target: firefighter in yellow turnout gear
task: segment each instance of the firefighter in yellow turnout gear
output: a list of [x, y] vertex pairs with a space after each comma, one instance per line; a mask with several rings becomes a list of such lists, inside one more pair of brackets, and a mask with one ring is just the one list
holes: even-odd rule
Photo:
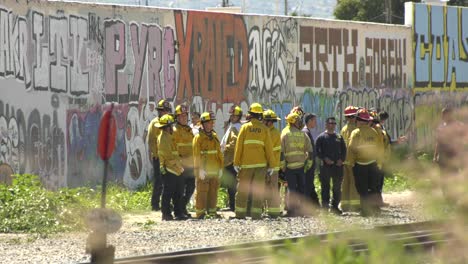
[[180, 175], [184, 172], [181, 159], [177, 150], [177, 148], [172, 136], [174, 120], [172, 116], [168, 114], [161, 116], [157, 125], [162, 131], [158, 138], [158, 152], [160, 160], [160, 169], [163, 181], [162, 208], [161, 208], [163, 220], [173, 220], [170, 206], [171, 200], [174, 208], [175, 220], [184, 220], [188, 218], [183, 211], [182, 195], [184, 183], [183, 179]]
[[273, 152], [273, 158], [274, 162], [272, 166], [274, 170], [271, 175], [267, 174], [266, 177], [266, 186], [265, 209], [265, 213], [270, 217], [275, 218], [281, 216], [280, 201], [280, 196], [278, 188], [278, 175], [280, 167], [281, 143], [281, 135], [278, 129], [273, 124], [282, 119], [278, 118], [275, 112], [271, 110], [266, 110], [263, 114], [263, 121], [265, 125], [269, 128], [272, 142]]
[[288, 125], [283, 130], [281, 134], [281, 150], [283, 159], [281, 162], [282, 169], [285, 173], [285, 177], [288, 184], [288, 200], [287, 204], [288, 210], [287, 216], [299, 216], [300, 214], [299, 210], [300, 208], [302, 197], [305, 193], [305, 172], [311, 168], [313, 164], [312, 158], [313, 150], [309, 137], [301, 130], [303, 125], [301, 116], [295, 112], [291, 112], [286, 118]]
[[213, 112], [206, 112], [201, 115], [201, 120], [202, 128], [193, 140], [193, 148], [194, 168], [196, 179], [196, 202], [195, 206], [196, 210], [196, 217], [200, 219], [205, 217], [207, 213], [210, 217], [217, 217], [217, 196], [219, 188], [219, 179], [222, 175], [224, 162], [220, 147], [220, 142], [216, 134], [213, 129], [215, 118]]
[[158, 138], [161, 132], [161, 130], [156, 126], [159, 122], [159, 118], [166, 114], [169, 114], [172, 110], [169, 102], [163, 99], [159, 101], [156, 107], [158, 113], [158, 117], [152, 119], [148, 126], [148, 131], [147, 138], [149, 153], [152, 161], [153, 167], [153, 189], [151, 201], [152, 210], [156, 211], [160, 210], [160, 204], [161, 196], [163, 188], [163, 184], [160, 171], [160, 161], [158, 155]]
[[192, 129], [188, 124], [188, 110], [187, 106], [183, 105], [177, 105], [175, 112], [177, 123], [174, 127], [173, 137], [177, 147], [178, 152], [182, 160], [182, 163], [184, 167], [184, 172], [181, 176], [183, 177], [184, 183], [184, 189], [182, 194], [183, 210], [186, 216], [191, 217], [187, 210], [187, 206], [194, 192], [195, 188], [195, 179], [193, 169], [193, 151], [192, 147], [194, 135], [193, 134]]
[[357, 128], [351, 133], [348, 150], [349, 164], [353, 167], [353, 171], [356, 187], [357, 190], [360, 196], [361, 208], [361, 214], [364, 216], [368, 216], [381, 211], [378, 205], [378, 195], [379, 173], [377, 164], [381, 163], [382, 155], [381, 157], [382, 138], [375, 129], [371, 128], [368, 124], [371, 119], [367, 109], [360, 109], [357, 113]]
[[265, 195], [265, 175], [272, 175], [274, 170], [274, 165], [273, 150], [270, 131], [261, 121], [263, 113], [263, 107], [258, 103], [253, 103], [249, 109], [250, 122], [242, 125], [239, 133], [234, 156], [234, 166], [238, 173], [238, 179], [239, 181], [237, 190], [235, 212], [236, 218], [246, 218], [248, 209], [248, 198], [250, 193], [252, 200], [252, 206], [250, 211], [252, 219], [260, 219], [261, 217]]
[[[349, 162], [349, 155], [347, 155], [344, 166], [344, 170], [342, 188], [342, 194], [340, 206], [343, 212], [355, 211], [359, 211], [360, 207], [360, 198], [359, 194], [356, 189], [352, 167]], [[347, 122], [347, 124], [342, 128], [340, 133], [344, 140], [347, 148], [349, 148], [349, 142], [350, 136], [353, 130], [356, 129], [356, 115], [359, 107], [349, 106], [345, 108], [344, 114]]]

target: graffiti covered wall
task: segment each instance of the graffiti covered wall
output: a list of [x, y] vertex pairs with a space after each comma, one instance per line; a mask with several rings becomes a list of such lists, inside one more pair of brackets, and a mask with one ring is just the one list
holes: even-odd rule
[[299, 18], [226, 14], [206, 12], [119, 6], [53, 2], [0, 0], [0, 154], [0, 162], [9, 164], [16, 172], [38, 173], [47, 187], [78, 186], [100, 183], [103, 165], [96, 152], [97, 134], [102, 114], [112, 102], [116, 104], [114, 114], [117, 121], [117, 136], [116, 149], [110, 161], [110, 178], [133, 188], [145, 183], [153, 175], [146, 143], [147, 124], [156, 116], [155, 103], [165, 97], [174, 104], [186, 103], [192, 111], [215, 111], [217, 118], [216, 131], [222, 135], [229, 108], [237, 103], [246, 111], [250, 103], [258, 101], [284, 117], [294, 105], [302, 105], [306, 111], [318, 114], [320, 124], [317, 133], [323, 129], [323, 120], [330, 115], [342, 119], [343, 108], [350, 104], [387, 110], [392, 115], [387, 125], [395, 137], [410, 132], [413, 123], [411, 34], [409, 27]]
[[457, 7], [431, 6], [420, 4], [412, 4], [413, 37], [414, 57], [414, 76], [416, 131], [418, 142], [422, 146], [432, 145], [435, 128], [438, 124], [441, 109], [445, 106], [451, 106], [457, 108], [468, 105], [468, 59], [468, 8]]
[[417, 91], [438, 90], [455, 90], [459, 91], [468, 90], [468, 55], [468, 8], [454, 7], [433, 6], [420, 4], [415, 4], [413, 17], [414, 25], [414, 48], [415, 60], [414, 64], [415, 70], [415, 87]]

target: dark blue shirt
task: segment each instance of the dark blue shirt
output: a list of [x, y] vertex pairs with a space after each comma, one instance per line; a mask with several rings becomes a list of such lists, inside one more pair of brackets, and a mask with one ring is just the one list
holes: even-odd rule
[[312, 159], [315, 160], [316, 155], [315, 150], [315, 142], [313, 136], [310, 131], [307, 127], [304, 127], [302, 130], [309, 138], [311, 142], [312, 146], [313, 154], [311, 155], [313, 155]]
[[328, 158], [336, 163], [340, 158], [344, 163], [346, 156], [346, 146], [344, 140], [342, 136], [335, 133], [329, 134], [325, 131], [320, 134], [317, 138], [316, 143], [316, 147], [315, 151], [318, 157], [322, 160]]

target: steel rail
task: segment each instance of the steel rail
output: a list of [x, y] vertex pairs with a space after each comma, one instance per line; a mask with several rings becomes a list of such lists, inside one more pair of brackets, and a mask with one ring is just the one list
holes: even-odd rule
[[409, 253], [424, 250], [431, 250], [445, 243], [454, 239], [451, 233], [444, 228], [447, 223], [440, 221], [429, 221], [397, 225], [379, 226], [373, 228], [347, 231], [343, 231], [310, 235], [263, 241], [243, 243], [234, 245], [192, 249], [167, 253], [154, 254], [131, 257], [116, 259], [114, 263], [119, 263], [123, 264], [128, 263], [175, 263], [179, 264], [192, 263], [216, 263], [231, 262], [234, 258], [236, 263], [265, 263], [271, 253], [280, 250], [288, 250], [287, 245], [293, 245], [308, 240], [314, 240], [324, 245], [338, 243], [345, 243], [353, 252], [360, 253], [365, 253], [370, 250], [366, 238], [378, 235], [382, 239], [388, 242], [396, 245], [400, 245]]

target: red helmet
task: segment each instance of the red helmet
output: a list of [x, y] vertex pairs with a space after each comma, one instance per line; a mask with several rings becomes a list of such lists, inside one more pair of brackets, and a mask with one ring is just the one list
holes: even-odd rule
[[366, 121], [371, 121], [372, 119], [372, 118], [369, 113], [367, 109], [366, 108], [362, 108], [357, 111], [357, 117], [359, 120]]
[[352, 116], [356, 115], [357, 111], [359, 110], [359, 108], [354, 106], [349, 106], [345, 108], [344, 113], [345, 116]]

